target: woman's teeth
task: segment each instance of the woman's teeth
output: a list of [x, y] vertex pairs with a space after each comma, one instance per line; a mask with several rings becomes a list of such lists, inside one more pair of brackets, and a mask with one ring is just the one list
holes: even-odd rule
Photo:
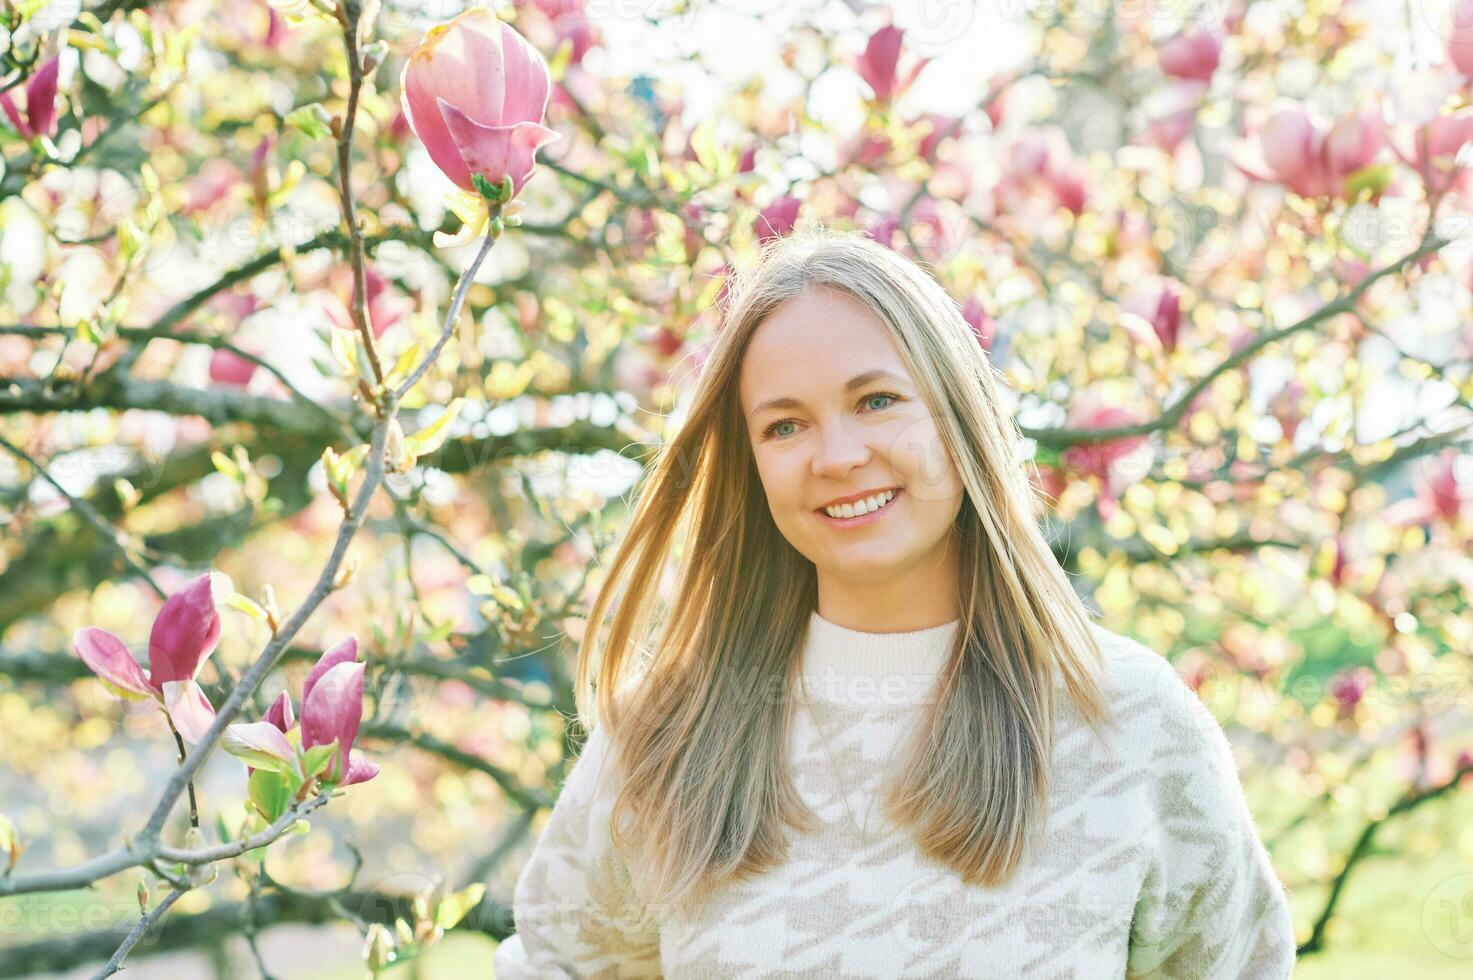
[[838, 518], [850, 518], [859, 516], [879, 509], [887, 504], [895, 497], [897, 491], [889, 490], [858, 501], [824, 509], [824, 513], [831, 517]]

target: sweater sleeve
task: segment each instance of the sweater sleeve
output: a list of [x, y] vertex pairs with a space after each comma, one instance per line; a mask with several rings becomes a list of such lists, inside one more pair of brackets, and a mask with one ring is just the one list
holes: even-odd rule
[[1154, 753], [1154, 822], [1145, 835], [1149, 852], [1148, 869], [1135, 906], [1127, 965], [1127, 978], [1214, 980], [1281, 980], [1291, 976], [1297, 950], [1287, 895], [1259, 838], [1227, 738], [1211, 712], [1163, 658], [1160, 707], [1163, 719]]
[[616, 791], [604, 725], [597, 725], [590, 734], [561, 791], [543, 831], [517, 881], [513, 897], [513, 917], [517, 932], [500, 942], [493, 959], [497, 980], [548, 980], [654, 978], [661, 976], [658, 924], [644, 922], [645, 907], [636, 898], [627, 867], [614, 848], [610, 835], [610, 820]]

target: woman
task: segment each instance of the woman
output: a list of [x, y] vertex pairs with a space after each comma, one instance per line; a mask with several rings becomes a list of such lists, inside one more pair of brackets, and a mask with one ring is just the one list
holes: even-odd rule
[[[497, 949], [500, 980], [524, 977], [1288, 977], [1295, 944], [1284, 891], [1258, 838], [1222, 728], [1161, 656], [1095, 624], [1058, 565], [1035, 519], [1025, 460], [993, 370], [950, 297], [914, 263], [867, 238], [821, 229], [770, 242], [737, 285], [680, 431], [649, 472], [628, 531], [591, 610], [577, 668], [578, 713], [590, 734], [514, 891], [515, 933]], [[670, 554], [681, 558], [671, 609], [656, 608], [663, 569]], [[613, 609], [605, 642], [596, 629]]]

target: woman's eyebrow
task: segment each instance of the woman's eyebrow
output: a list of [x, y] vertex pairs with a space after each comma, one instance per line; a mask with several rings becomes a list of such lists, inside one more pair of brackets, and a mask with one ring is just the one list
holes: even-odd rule
[[[863, 387], [877, 380], [884, 379], [891, 379], [902, 384], [907, 383], [905, 378], [891, 371], [884, 369], [871, 369], [853, 377], [842, 386], [846, 393]], [[767, 410], [803, 407], [800, 400], [790, 396], [784, 396], [762, 401], [752, 411], [749, 417], [754, 417]]]

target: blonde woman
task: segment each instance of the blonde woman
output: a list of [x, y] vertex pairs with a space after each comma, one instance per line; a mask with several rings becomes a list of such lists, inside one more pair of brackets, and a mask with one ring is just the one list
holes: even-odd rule
[[[499, 979], [563, 977], [1074, 977], [1282, 978], [1290, 975], [1296, 949], [1285, 893], [1259, 840], [1223, 730], [1163, 657], [1095, 624], [1053, 556], [1035, 518], [1025, 461], [994, 370], [949, 296], [916, 264], [865, 237], [818, 228], [771, 242], [739, 277], [680, 430], [646, 475], [626, 537], [593, 604], [577, 662], [578, 717], [590, 734], [514, 890], [515, 934], [500, 944], [495, 963]], [[656, 593], [669, 557], [679, 556], [674, 603], [662, 609]]]

